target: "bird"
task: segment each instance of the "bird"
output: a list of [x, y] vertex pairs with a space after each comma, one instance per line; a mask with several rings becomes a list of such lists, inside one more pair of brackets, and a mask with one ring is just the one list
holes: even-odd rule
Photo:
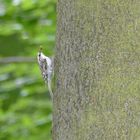
[[52, 75], [53, 71], [53, 60], [49, 57], [43, 54], [42, 49], [40, 46], [39, 52], [37, 54], [37, 59], [40, 69], [42, 76], [44, 80], [48, 87], [49, 92], [52, 99], [53, 101], [53, 94], [51, 86]]

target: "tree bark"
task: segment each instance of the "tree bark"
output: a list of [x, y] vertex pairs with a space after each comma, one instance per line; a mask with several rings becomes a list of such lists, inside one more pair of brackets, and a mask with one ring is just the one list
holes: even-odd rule
[[140, 39], [140, 4], [139, 0], [110, 0], [106, 1], [102, 0], [58, 0], [58, 5], [57, 10], [58, 14], [57, 21], [57, 33], [55, 65], [56, 81], [56, 90], [54, 94], [53, 132], [53, 140], [140, 140]]

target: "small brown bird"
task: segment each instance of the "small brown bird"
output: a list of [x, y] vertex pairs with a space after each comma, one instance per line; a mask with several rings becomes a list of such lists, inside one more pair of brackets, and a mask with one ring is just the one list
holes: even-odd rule
[[50, 58], [46, 56], [42, 53], [42, 49], [41, 47], [37, 55], [37, 57], [38, 62], [42, 75], [42, 76], [45, 82], [48, 86], [48, 89], [50, 93], [52, 100], [53, 98], [53, 93], [51, 87], [51, 81], [52, 77], [53, 67], [51, 58]]

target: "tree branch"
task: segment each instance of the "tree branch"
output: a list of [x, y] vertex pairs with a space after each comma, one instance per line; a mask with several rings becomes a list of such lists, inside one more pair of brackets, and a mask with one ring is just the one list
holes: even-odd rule
[[27, 57], [21, 56], [17, 57], [13, 56], [15, 57], [10, 57], [0, 58], [0, 64], [14, 63], [34, 63], [35, 62], [35, 58], [33, 57]]

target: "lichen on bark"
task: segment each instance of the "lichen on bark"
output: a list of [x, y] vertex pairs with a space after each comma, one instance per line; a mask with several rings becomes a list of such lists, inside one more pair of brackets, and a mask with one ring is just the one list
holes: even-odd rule
[[140, 68], [139, 70], [140, 62], [140, 44], [139, 40], [140, 32], [140, 16], [139, 18], [140, 10], [140, 4], [139, 0], [111, 0], [107, 1], [95, 0], [68, 0], [70, 1], [63, 0], [59, 0], [57, 10], [58, 12], [56, 49], [55, 70], [57, 76], [56, 81], [56, 91], [54, 94], [54, 114], [53, 139], [56, 140], [113, 140], [125, 140], [140, 139], [140, 126], [139, 122], [140, 114], [140, 96], [139, 92], [140, 78]]

